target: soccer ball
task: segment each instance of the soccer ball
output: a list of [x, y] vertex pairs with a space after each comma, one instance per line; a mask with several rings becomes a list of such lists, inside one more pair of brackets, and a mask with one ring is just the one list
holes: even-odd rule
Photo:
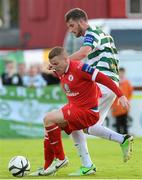
[[17, 177], [21, 177], [27, 175], [30, 170], [30, 163], [27, 158], [26, 158], [23, 156], [16, 156], [14, 157], [9, 161], [8, 168], [12, 175]]

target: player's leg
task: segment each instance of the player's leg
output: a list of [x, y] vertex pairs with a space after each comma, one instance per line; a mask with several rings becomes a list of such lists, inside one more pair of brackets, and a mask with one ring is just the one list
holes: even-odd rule
[[[57, 158], [57, 155], [56, 157], [52, 148], [52, 145], [50, 143], [47, 130], [46, 131], [46, 127], [44, 133], [45, 134], [44, 139], [44, 170], [48, 168], [51, 164], [53, 162], [54, 158]], [[59, 126], [60, 127], [64, 127], [65, 126], [65, 122], [64, 124], [62, 123], [58, 124]], [[57, 110], [52, 110], [52, 112], [54, 112]], [[62, 151], [61, 154], [63, 154]]]
[[110, 110], [111, 106], [114, 101], [116, 96], [115, 95], [113, 92], [106, 87], [102, 85], [99, 87], [101, 88], [102, 96], [100, 99], [99, 106], [100, 117], [98, 122], [93, 126], [89, 128], [89, 134], [99, 137], [104, 138], [106, 139], [115, 141], [120, 143], [122, 142], [124, 138], [123, 135], [121, 135], [110, 129], [103, 126], [102, 125], [107, 115], [109, 110]]
[[[116, 95], [106, 87], [102, 85], [99, 85], [101, 89], [102, 94], [102, 98], [100, 100], [99, 106], [100, 114], [100, 118], [97, 124], [99, 125], [97, 126], [93, 126], [93, 130], [94, 134], [93, 135], [97, 134], [96, 135], [96, 136], [103, 137], [107, 139], [110, 139], [111, 134], [112, 135], [112, 139], [120, 143], [122, 143], [124, 139], [124, 136], [120, 135], [119, 135], [113, 131], [107, 128], [104, 128], [102, 125], [106, 117], [108, 112], [112, 105], [115, 99]], [[80, 159], [82, 160], [82, 164], [85, 164], [85, 161], [90, 161], [90, 157], [88, 155], [88, 151], [87, 144], [86, 140], [84, 140], [82, 135], [80, 134], [83, 132], [75, 132], [73, 133], [77, 135], [72, 137], [75, 143], [77, 142], [79, 148], [77, 149], [81, 157], [84, 157]], [[126, 144], [130, 144], [127, 147], [128, 150], [129, 148], [128, 152], [132, 151], [131, 150], [130, 145], [131, 147], [131, 136], [130, 139], [128, 138], [130, 142]], [[126, 157], [127, 155], [125, 154], [131, 154], [129, 153], [123, 153], [124, 159], [128, 158]], [[82, 137], [83, 147], [80, 142], [82, 140], [80, 140]], [[82, 152], [85, 151], [87, 155], [86, 155]], [[124, 152], [123, 149], [122, 151]], [[75, 174], [74, 172], [73, 174]]]
[[[103, 126], [102, 125], [103, 122], [115, 98], [114, 92], [113, 94], [108, 88], [104, 88], [103, 95], [103, 96], [100, 100], [99, 109], [100, 107], [100, 117], [99, 121], [94, 125], [95, 126], [89, 127], [88, 132], [91, 136], [92, 135], [103, 138], [117, 142], [120, 144], [121, 144], [121, 146], [123, 154], [123, 159], [125, 163], [129, 158], [130, 158], [132, 149], [132, 143], [133, 137], [129, 135], [125, 136], [114, 131], [110, 129]], [[124, 146], [123, 146], [126, 142], [125, 149]]]
[[62, 167], [68, 164], [68, 160], [65, 156], [62, 141], [61, 134], [61, 130], [59, 126], [56, 124], [60, 123], [58, 124], [66, 123], [66, 120], [65, 122], [63, 114], [61, 110], [55, 110], [57, 111], [47, 113], [46, 117], [44, 119], [44, 125], [49, 138], [50, 143], [52, 150], [54, 153], [55, 158], [56, 158], [50, 166], [44, 171], [44, 176], [45, 174], [47, 175], [51, 174], [55, 172]]
[[91, 167], [92, 165], [93, 164], [89, 154], [87, 145], [86, 140], [86, 136], [83, 131], [84, 130], [79, 130], [77, 131], [73, 131], [72, 134], [71, 133], [73, 139], [75, 143], [75, 146], [78, 152], [79, 157], [81, 158], [82, 166], [87, 167]]
[[55, 155], [54, 157], [54, 153], [51, 146], [48, 135], [46, 131], [46, 130], [45, 128], [45, 132], [44, 135], [45, 133], [44, 138], [44, 170], [48, 168], [51, 164], [53, 162]]
[[51, 112], [47, 113], [46, 117], [44, 119], [44, 124], [46, 131], [47, 134], [49, 139], [52, 150], [53, 151], [56, 158], [63, 160], [65, 156], [64, 153], [61, 137], [61, 131], [60, 127], [56, 124], [61, 119], [63, 118], [62, 113], [63, 112], [57, 111], [53, 111], [55, 112]]
[[[50, 158], [49, 154], [45, 154], [46, 161], [45, 164], [45, 169], [40, 170], [38, 174], [39, 175], [49, 175], [54, 173], [59, 169], [63, 167], [68, 164], [68, 160], [65, 156], [62, 141], [61, 134], [61, 130], [59, 126], [56, 124], [60, 123], [58, 124], [66, 123], [66, 121], [64, 121], [64, 119], [62, 111], [58, 110], [56, 111], [47, 113], [44, 119], [45, 135], [46, 139], [44, 143], [45, 147], [45, 153], [50, 153], [51, 157]], [[54, 158], [56, 159], [53, 160], [53, 157]], [[51, 162], [52, 159], [52, 163]]]
[[88, 128], [88, 134], [103, 138], [113, 141], [114, 141], [119, 143], [122, 149], [123, 157], [123, 161], [126, 162], [130, 159], [132, 152], [132, 146], [133, 140], [133, 136], [129, 135], [123, 135], [115, 132], [105, 127], [104, 127], [101, 125], [95, 124], [97, 125], [92, 126]]
[[101, 100], [100, 98], [99, 107], [100, 117], [98, 122], [96, 124], [89, 128], [89, 132], [88, 133], [95, 136], [103, 138], [110, 140], [112, 140], [120, 143], [122, 142], [124, 138], [123, 135], [119, 134], [112, 130], [106, 127], [105, 127], [102, 125], [112, 104], [114, 102], [115, 98], [116, 97], [114, 93], [107, 88], [103, 87], [101, 90], [103, 94]]
[[79, 176], [83, 175], [94, 174], [96, 171], [96, 167], [93, 163], [90, 156], [88, 149], [87, 144], [86, 136], [82, 130], [77, 130], [79, 131], [73, 131], [71, 135], [72, 135], [72, 138], [74, 142], [74, 144], [77, 150], [79, 157], [80, 157], [82, 166], [77, 171], [68, 175], [72, 176]]
[[[88, 168], [89, 168], [89, 165], [92, 170], [92, 163], [88, 150], [86, 137], [85, 136], [82, 132], [83, 131], [74, 131], [72, 134], [73, 142], [74, 140], [75, 146], [77, 143], [77, 150], [81, 160], [82, 166]], [[115, 94], [110, 91], [109, 91], [108, 87], [106, 90], [105, 86], [100, 86], [102, 92], [102, 96], [99, 103], [100, 113], [100, 118], [98, 122], [100, 124], [102, 124], [104, 121], [111, 106], [114, 101], [116, 96], [115, 95]], [[86, 162], [88, 162], [87, 166], [86, 164], [85, 166]], [[96, 130], [97, 132], [97, 128], [95, 128]], [[76, 173], [73, 173], [70, 175], [74, 174]], [[79, 172], [78, 170], [77, 172]], [[96, 169], [95, 170], [96, 172]]]
[[52, 163], [54, 159], [54, 153], [51, 147], [51, 146], [48, 135], [46, 132], [46, 130], [45, 128], [44, 143], [43, 141], [44, 145], [44, 166], [43, 168], [39, 168], [34, 172], [31, 173], [30, 176], [39, 176], [43, 174], [45, 169], [47, 169]]
[[[49, 114], [45, 117], [44, 124], [46, 128], [49, 138], [50, 142], [51, 142], [54, 142], [50, 144], [56, 145], [55, 140], [54, 141], [52, 141], [52, 138], [56, 136], [56, 139], [58, 135], [56, 134], [55, 133], [53, 137], [50, 136], [50, 133], [53, 133], [53, 131], [51, 131], [56, 129], [55, 124], [63, 123], [67, 123], [68, 120], [68, 129], [65, 129], [67, 133], [69, 129], [70, 130], [74, 131], [78, 129], [83, 129], [87, 127], [88, 127], [89, 123], [91, 125], [95, 123], [98, 120], [99, 114], [98, 112], [96, 113], [93, 111], [86, 109], [79, 108], [75, 106], [71, 105], [67, 105], [63, 107], [61, 111], [55, 111], [53, 115], [53, 113], [47, 113]], [[47, 168], [48, 173], [50, 172], [54, 172], [52, 171], [57, 168], [57, 166], [59, 167], [56, 161], [55, 162], [54, 161], [48, 169]], [[94, 170], [95, 167], [91, 164], [92, 165], [88, 170], [88, 174], [91, 173], [92, 168]], [[87, 173], [85, 167], [83, 169], [84, 174], [86, 174]], [[89, 122], [85, 120], [87, 115], [89, 119]], [[53, 150], [55, 155], [56, 157], [55, 146]], [[92, 119], [89, 115], [88, 115], [88, 113], [91, 114]], [[64, 119], [65, 117], [66, 121]], [[57, 138], [56, 140], [57, 141]], [[59, 152], [59, 149], [58, 150]]]

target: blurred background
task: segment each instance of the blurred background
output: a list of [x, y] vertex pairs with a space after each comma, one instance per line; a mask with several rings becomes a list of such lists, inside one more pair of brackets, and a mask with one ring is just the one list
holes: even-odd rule
[[[79, 49], [83, 41], [83, 38], [76, 38], [67, 32], [64, 16], [67, 11], [72, 8], [77, 7], [81, 8], [87, 12], [89, 20], [89, 24], [92, 26], [94, 25], [101, 26], [104, 30], [112, 35], [119, 51], [120, 63], [120, 67], [125, 68], [125, 75], [130, 83], [133, 90], [131, 93], [130, 98], [131, 108], [127, 118], [127, 124], [128, 132], [138, 137], [142, 136], [142, 67], [142, 0], [59, 0], [0, 0], [0, 138], [30, 137], [34, 138], [43, 136], [43, 131], [42, 120], [46, 112], [60, 107], [67, 101], [61, 89], [59, 80], [52, 74], [45, 75], [42, 71], [42, 64], [48, 61], [48, 53], [51, 47], [59, 45], [64, 46], [70, 54]], [[105, 122], [107, 126], [118, 131], [116, 116], [112, 113], [113, 107]]]

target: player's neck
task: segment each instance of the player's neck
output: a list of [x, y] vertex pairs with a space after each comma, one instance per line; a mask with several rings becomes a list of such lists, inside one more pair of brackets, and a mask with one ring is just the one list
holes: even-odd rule
[[85, 34], [86, 30], [90, 28], [89, 24], [85, 23], [87, 24], [84, 24], [83, 31], [83, 37]]
[[82, 29], [86, 30], [90, 27], [89, 26], [88, 22], [85, 22], [83, 25], [84, 28]]

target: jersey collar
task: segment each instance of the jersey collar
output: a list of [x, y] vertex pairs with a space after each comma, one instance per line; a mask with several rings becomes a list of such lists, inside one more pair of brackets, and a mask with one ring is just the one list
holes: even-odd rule
[[70, 64], [70, 60], [68, 58], [67, 62], [68, 60], [68, 64], [65, 70], [65, 74], [68, 72]]

